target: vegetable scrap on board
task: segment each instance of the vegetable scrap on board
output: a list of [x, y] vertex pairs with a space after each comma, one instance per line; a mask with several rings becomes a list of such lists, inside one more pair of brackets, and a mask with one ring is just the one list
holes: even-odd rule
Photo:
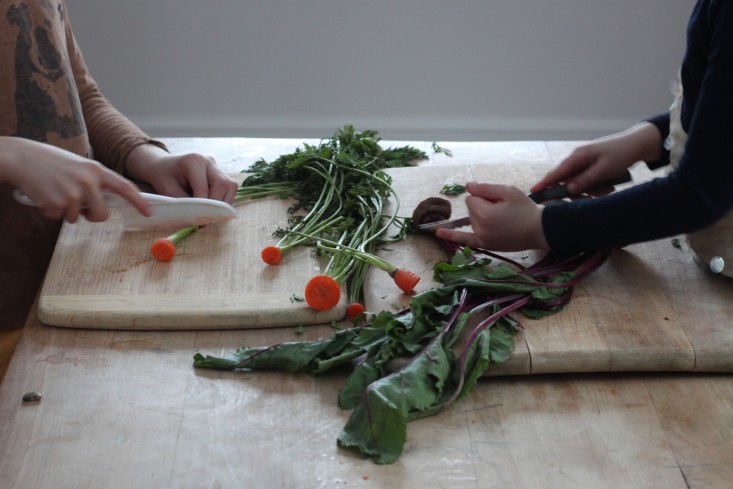
[[441, 189], [440, 193], [446, 195], [460, 195], [466, 193], [466, 189], [465, 185], [459, 184], [447, 184]]

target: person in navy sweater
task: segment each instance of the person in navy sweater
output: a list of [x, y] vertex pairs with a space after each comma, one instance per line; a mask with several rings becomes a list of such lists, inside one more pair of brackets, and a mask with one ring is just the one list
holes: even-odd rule
[[[599, 139], [579, 147], [531, 188], [535, 192], [554, 184], [566, 183], [571, 194], [580, 194], [602, 181], [619, 176], [629, 167], [642, 160], [652, 168], [670, 165], [668, 175], [606, 195], [545, 206], [535, 204], [517, 188], [498, 184], [469, 182], [467, 201], [473, 232], [440, 229], [438, 236], [472, 247], [501, 251], [516, 251], [528, 249], [546, 249], [566, 254], [612, 248], [697, 231], [725, 221], [733, 205], [733, 151], [728, 140], [733, 137], [733, 1], [717, 0], [698, 0], [688, 23], [687, 47], [680, 71], [680, 93], [669, 112], [649, 119], [622, 132]], [[727, 241], [733, 243], [733, 225], [723, 226], [728, 233]]]

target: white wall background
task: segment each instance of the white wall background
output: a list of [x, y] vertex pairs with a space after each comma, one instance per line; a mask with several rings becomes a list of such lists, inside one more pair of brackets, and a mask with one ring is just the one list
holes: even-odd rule
[[672, 99], [668, 89], [684, 54], [685, 26], [695, 0], [116, 0], [67, 0], [69, 15], [88, 64], [104, 93], [117, 107], [153, 136], [324, 137], [345, 123], [379, 131], [384, 139], [472, 140], [587, 139], [625, 128], [641, 119], [667, 109]]

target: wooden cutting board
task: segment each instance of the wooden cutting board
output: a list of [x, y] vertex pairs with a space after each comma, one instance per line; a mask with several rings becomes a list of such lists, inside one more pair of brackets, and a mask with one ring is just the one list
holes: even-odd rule
[[[508, 362], [490, 369], [488, 375], [612, 371], [733, 371], [733, 280], [711, 273], [696, 261], [684, 238], [679, 236], [680, 248], [675, 247], [670, 239], [635, 245], [614, 252], [606, 263], [576, 287], [570, 304], [558, 313], [539, 320], [521, 319], [525, 329], [516, 336], [515, 350]], [[429, 167], [418, 170], [410, 168], [390, 170], [401, 202], [400, 215], [410, 215], [417, 204], [428, 196], [441, 196], [452, 200], [454, 218], [466, 215], [465, 196], [447, 197], [439, 193], [444, 184], [465, 182], [470, 180], [514, 184], [526, 191], [550, 167], [546, 164], [506, 165], [474, 165]], [[433, 238], [425, 236], [411, 236], [402, 243], [388, 247], [380, 253], [385, 258], [420, 275], [422, 279], [416, 288], [418, 293], [436, 285], [432, 280], [432, 268], [435, 261], [446, 257]], [[365, 284], [366, 301], [369, 311], [398, 310], [408, 307], [410, 296], [400, 293], [389, 276], [371, 269]], [[537, 253], [504, 254], [528, 266], [541, 257]], [[651, 178], [651, 174], [644, 168], [634, 168], [635, 181]]]
[[267, 266], [260, 258], [260, 249], [277, 241], [272, 234], [278, 227], [286, 227], [288, 202], [277, 199], [261, 199], [238, 205], [235, 220], [202, 228], [179, 244], [176, 257], [168, 263], [157, 262], [148, 251], [155, 239], [167, 234], [163, 231], [124, 231], [120, 216], [115, 215], [104, 223], [80, 222], [63, 226], [39, 299], [39, 317], [44, 324], [84, 328], [145, 329], [187, 329], [254, 328], [319, 324], [341, 319], [345, 313], [345, 293], [338, 305], [330, 311], [318, 312], [308, 307], [302, 299], [306, 282], [321, 271], [320, 261], [308, 249], [297, 249], [285, 255], [279, 266]]
[[[317, 313], [291, 298], [302, 295], [306, 281], [321, 270], [320, 262], [306, 250], [299, 250], [285, 258], [279, 267], [269, 267], [260, 262], [259, 251], [273, 242], [272, 231], [285, 224], [287, 203], [274, 199], [240, 204], [236, 221], [203, 229], [181, 244], [178, 256], [171, 263], [158, 263], [149, 256], [148, 247], [161, 232], [125, 232], [116, 218], [101, 224], [80, 223], [64, 226], [39, 301], [39, 318], [46, 324], [87, 328], [172, 329], [258, 328], [324, 323], [344, 318], [345, 302], [327, 313]], [[714, 275], [697, 263], [682, 236], [680, 249], [669, 239], [631, 246], [615, 251], [607, 262], [576, 288], [571, 303], [560, 313], [538, 320], [523, 319], [524, 330], [517, 336], [514, 353], [508, 362], [489, 370], [490, 375], [568, 372], [619, 371], [733, 371], [733, 280]], [[390, 169], [401, 204], [399, 215], [410, 215], [415, 206], [427, 196], [437, 196], [443, 185], [473, 180], [511, 183], [525, 189], [550, 167], [546, 164], [496, 165], [476, 164]], [[380, 253], [389, 260], [421, 275], [417, 293], [436, 285], [431, 279], [433, 263], [445, 256], [431, 237], [411, 236], [403, 242], [385, 247]], [[364, 300], [369, 311], [402, 309], [409, 304], [410, 296], [401, 293], [387, 275], [373, 269], [367, 276]], [[536, 253], [507, 254], [511, 258], [529, 265], [540, 257]], [[465, 215], [464, 196], [451, 197], [455, 216]], [[636, 181], [652, 176], [635, 173]]]

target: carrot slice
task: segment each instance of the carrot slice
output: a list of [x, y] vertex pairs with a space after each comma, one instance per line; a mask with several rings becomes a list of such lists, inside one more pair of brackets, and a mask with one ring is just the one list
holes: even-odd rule
[[262, 260], [269, 265], [278, 265], [282, 259], [283, 255], [282, 250], [276, 246], [267, 246], [262, 250], [261, 255]]
[[308, 305], [314, 309], [320, 311], [324, 311], [335, 307], [338, 303], [340, 298], [341, 288], [337, 282], [333, 278], [326, 275], [319, 275], [312, 278], [308, 283], [305, 289], [305, 298]]
[[151, 254], [159, 261], [164, 262], [168, 262], [176, 255], [176, 244], [192, 233], [197, 231], [199, 227], [195, 224], [180, 229], [164, 238], [161, 238], [154, 242], [150, 249]]
[[412, 291], [417, 283], [420, 281], [420, 277], [410, 271], [403, 269], [397, 269], [392, 276], [396, 284], [403, 292], [408, 293]]
[[159, 261], [163, 262], [167, 262], [171, 260], [175, 255], [176, 251], [176, 245], [171, 239], [167, 238], [160, 238], [153, 243], [150, 249], [151, 254]]
[[354, 321], [356, 318], [358, 316], [366, 311], [365, 306], [359, 303], [353, 303], [347, 307], [346, 314], [349, 321]]

